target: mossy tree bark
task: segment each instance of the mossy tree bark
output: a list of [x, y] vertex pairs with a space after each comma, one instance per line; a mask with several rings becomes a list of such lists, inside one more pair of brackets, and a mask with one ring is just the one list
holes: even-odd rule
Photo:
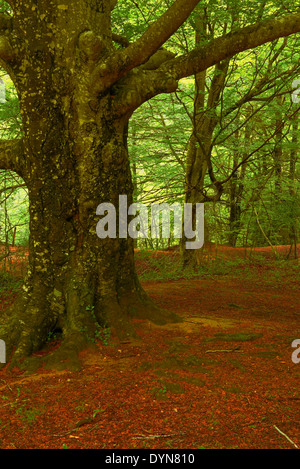
[[[228, 241], [230, 246], [235, 248], [240, 231], [241, 225], [242, 203], [244, 188], [244, 181], [248, 162], [246, 160], [241, 166], [240, 171], [235, 171], [230, 179], [229, 188], [229, 230]], [[237, 167], [240, 159], [245, 160], [247, 156], [246, 152], [247, 144], [250, 140], [251, 135], [249, 122], [246, 122], [244, 132], [244, 148], [241, 152], [239, 148], [241, 136], [239, 130], [236, 130], [235, 137], [236, 144], [233, 149], [232, 166], [232, 172]], [[240, 157], [242, 152], [242, 158]]]
[[[229, 58], [217, 64], [216, 64], [210, 86], [206, 84], [206, 70], [195, 75], [195, 91], [192, 130], [191, 136], [188, 143], [186, 162], [185, 181], [185, 202], [193, 205], [217, 201], [220, 197], [222, 193], [222, 188], [217, 185], [214, 177], [211, 159], [213, 144], [213, 134], [218, 122], [218, 118], [216, 110], [222, 92], [224, 88], [229, 64]], [[186, 243], [187, 239], [183, 235], [180, 246], [182, 264], [184, 269], [194, 267], [199, 263], [199, 255], [198, 250], [186, 249]], [[204, 18], [200, 17], [198, 21], [198, 26], [195, 36], [195, 43], [199, 46], [202, 42], [207, 40], [207, 26]], [[214, 195], [208, 194], [204, 184], [206, 174], [209, 174], [213, 188]], [[193, 230], [196, 230], [196, 210], [193, 210], [192, 219]], [[207, 229], [205, 229], [205, 233], [204, 245], [208, 240], [208, 236]]]
[[[154, 306], [140, 286], [134, 267], [133, 244], [131, 238], [99, 239], [96, 234], [96, 208], [102, 202], [111, 202], [118, 208], [119, 195], [127, 195], [130, 205], [133, 191], [127, 149], [127, 128], [130, 117], [136, 108], [156, 94], [175, 92], [179, 78], [199, 72], [242, 50], [300, 30], [300, 15], [290, 15], [285, 18], [273, 19], [224, 37], [218, 43], [206, 44], [190, 54], [176, 58], [161, 47], [187, 18], [199, 0], [178, 0], [133, 44], [112, 33], [111, 11], [116, 2], [108, 0], [70, 0], [61, 4], [53, 0], [9, 0], [12, 9], [11, 16], [0, 14], [0, 61], [13, 80], [19, 96], [24, 135], [20, 141], [0, 142], [0, 168], [15, 170], [23, 178], [28, 188], [30, 204], [30, 229], [29, 268], [20, 297], [2, 319], [1, 338], [6, 341], [8, 356], [12, 354], [12, 364], [40, 349], [51, 331], [57, 328], [63, 330], [65, 355], [73, 354], [86, 343], [86, 336], [93, 333], [98, 324], [113, 327], [121, 338], [134, 334], [130, 321], [132, 317], [147, 318], [160, 323], [175, 318], [171, 313], [164, 313]], [[123, 45], [125, 49], [115, 49], [113, 39]]]

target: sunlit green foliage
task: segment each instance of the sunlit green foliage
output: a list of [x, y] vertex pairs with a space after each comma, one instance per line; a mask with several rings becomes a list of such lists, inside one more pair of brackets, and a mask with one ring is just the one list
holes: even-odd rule
[[[299, 106], [291, 101], [292, 80], [300, 77], [297, 37], [292, 36], [237, 55], [230, 62], [224, 89], [214, 112], [218, 121], [213, 136], [211, 157], [214, 173], [219, 181], [227, 180], [221, 200], [214, 204], [206, 203], [206, 217], [209, 239], [227, 244], [233, 231], [236, 245], [289, 244], [299, 231], [299, 162], [298, 156], [299, 140], [295, 134], [295, 123], [299, 117]], [[159, 96], [146, 103], [136, 111], [130, 121], [129, 134], [129, 151], [135, 190], [134, 195], [135, 200], [143, 203], [184, 201], [185, 165], [187, 145], [193, 130], [193, 109], [195, 92], [194, 77], [181, 80], [177, 94]], [[284, 0], [255, 2], [248, 0], [224, 0], [217, 2], [210, 0], [202, 0], [188, 20], [165, 44], [174, 54], [182, 54], [195, 47], [195, 33], [199, 31], [199, 18], [207, 24], [204, 42], [235, 29], [268, 17], [295, 12], [297, 7], [294, 1]], [[16, 244], [26, 244], [28, 237], [28, 206], [27, 191], [23, 181], [13, 173], [0, 170], [0, 241], [12, 243], [16, 227]], [[112, 15], [113, 31], [133, 42], [172, 4], [172, 0], [154, 1], [125, 0], [117, 3]], [[22, 131], [17, 98], [14, 86], [6, 74], [2, 72], [6, 90], [6, 102], [0, 104], [0, 139], [19, 138]], [[239, 204], [239, 217], [234, 229], [230, 220], [233, 206]], [[213, 70], [209, 69], [206, 74], [207, 90], [211, 84]], [[207, 173], [204, 190], [211, 191], [211, 180]], [[0, 2], [0, 12], [9, 12], [9, 6], [4, 2]], [[283, 131], [275, 132], [279, 121]]]

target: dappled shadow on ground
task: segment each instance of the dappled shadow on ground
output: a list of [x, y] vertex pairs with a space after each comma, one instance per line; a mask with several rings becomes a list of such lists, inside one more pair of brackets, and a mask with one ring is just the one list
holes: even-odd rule
[[[81, 354], [82, 367], [80, 371], [63, 370], [57, 371], [43, 368], [30, 375], [16, 368], [10, 374], [4, 369], [0, 374], [0, 448], [186, 448], [300, 448], [300, 398], [299, 387], [300, 365], [292, 361], [292, 341], [300, 338], [299, 311], [299, 272], [293, 262], [286, 264], [258, 260], [250, 264], [214, 263], [201, 271], [201, 276], [163, 280], [160, 274], [163, 269], [156, 259], [137, 258], [137, 268], [144, 277], [143, 286], [157, 304], [180, 315], [183, 322], [164, 326], [156, 326], [147, 321], [134, 321], [140, 338], [123, 344], [107, 334]], [[54, 338], [40, 355], [54, 349], [58, 343]], [[155, 274], [146, 279], [145, 272], [150, 267], [156, 266]], [[175, 268], [174, 252], [172, 264]]]

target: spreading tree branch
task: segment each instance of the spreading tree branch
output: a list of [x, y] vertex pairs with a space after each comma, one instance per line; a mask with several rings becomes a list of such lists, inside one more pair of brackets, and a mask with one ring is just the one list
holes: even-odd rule
[[145, 70], [141, 69], [136, 72], [130, 72], [127, 76], [120, 80], [116, 86], [112, 88], [114, 98], [115, 97], [113, 110], [115, 114], [119, 116], [128, 114], [132, 114], [135, 109], [136, 109], [148, 100], [159, 94], [166, 93], [171, 93], [176, 91], [178, 84], [171, 76], [167, 76], [165, 73], [154, 70]]
[[119, 44], [124, 47], [128, 47], [130, 44], [129, 40], [125, 37], [121, 35], [114, 33], [112, 33], [112, 40], [118, 44]]
[[15, 171], [18, 175], [24, 178], [25, 168], [23, 141], [18, 139], [13, 140], [0, 140], [0, 169], [3, 169]]
[[153, 24], [152, 24], [140, 38], [129, 46], [126, 51], [126, 61], [130, 61], [130, 66], [129, 70], [146, 62], [177, 30], [186, 20], [199, 2], [199, 0], [176, 0], [172, 6]]
[[237, 30], [212, 40], [206, 44], [195, 49], [191, 52], [175, 58], [170, 61], [161, 67], [161, 69], [171, 74], [174, 78], [178, 80], [185, 77], [190, 76], [205, 70], [223, 60], [231, 57], [243, 51], [255, 48], [265, 43], [270, 42], [281, 37], [285, 37], [300, 31], [300, 13], [297, 13], [278, 18], [269, 19]]
[[139, 39], [122, 50], [118, 50], [104, 61], [101, 61], [94, 71], [94, 75], [95, 93], [102, 93], [134, 68], [148, 61], [150, 57], [158, 51], [162, 46], [172, 35], [187, 19], [200, 0], [175, 0], [172, 6], [157, 20], [153, 23]]
[[18, 184], [16, 185], [11, 186], [7, 187], [3, 188], [5, 189], [0, 189], [0, 195], [7, 192], [10, 192], [10, 196], [16, 189], [23, 188], [27, 187], [26, 184]]
[[265, 43], [270, 42], [281, 37], [286, 37], [300, 31], [300, 14], [293, 14], [280, 18], [274, 18], [242, 28], [212, 40], [205, 44], [196, 48], [189, 53], [175, 58], [168, 58], [159, 65], [155, 70], [151, 71], [151, 76], [146, 74], [147, 67], [145, 65], [137, 68], [141, 70], [144, 66], [145, 75], [138, 78], [136, 74], [131, 77], [130, 73], [118, 83], [126, 85], [131, 85], [131, 91], [132, 103], [130, 103], [130, 97], [126, 96], [122, 101], [124, 105], [124, 110], [137, 107], [147, 100], [161, 93], [172, 92], [176, 89], [175, 84], [178, 80], [187, 76], [194, 75], [207, 69], [212, 66], [230, 58], [242, 51], [260, 46]]
[[11, 62], [14, 59], [15, 55], [13, 50], [7, 37], [5, 36], [0, 36], [0, 60], [1, 60], [7, 63], [7, 62]]

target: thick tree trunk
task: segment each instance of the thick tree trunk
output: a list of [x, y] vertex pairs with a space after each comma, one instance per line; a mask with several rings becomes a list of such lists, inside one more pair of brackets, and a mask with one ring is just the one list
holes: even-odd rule
[[[13, 363], [22, 358], [40, 349], [46, 341], [51, 331], [58, 329], [62, 331], [66, 355], [59, 354], [59, 359], [71, 356], [94, 337], [98, 327], [110, 327], [122, 340], [135, 335], [131, 322], [132, 318], [146, 318], [161, 324], [168, 320], [174, 320], [176, 316], [158, 309], [146, 295], [139, 282], [135, 271], [133, 240], [129, 238], [101, 239], [97, 236], [96, 226], [100, 218], [96, 214], [97, 206], [103, 202], [111, 202], [118, 211], [119, 195], [128, 195], [128, 206], [132, 201], [133, 188], [127, 150], [127, 140], [128, 116], [119, 117], [114, 114], [111, 104], [112, 98], [107, 96], [98, 101], [96, 110], [92, 110], [87, 90], [83, 85], [80, 91], [69, 88], [68, 94], [72, 99], [56, 95], [60, 90], [49, 89], [44, 93], [32, 69], [31, 78], [31, 96], [24, 90], [20, 89], [22, 116], [25, 124], [24, 149], [27, 163], [23, 170], [23, 176], [29, 190], [30, 220], [29, 268], [21, 296], [8, 314], [0, 337], [6, 341], [8, 357], [14, 348]], [[57, 99], [65, 100], [63, 106], [56, 107]], [[63, 82], [67, 76], [60, 76]]]
[[147, 318], [163, 324], [168, 315], [154, 306], [141, 287], [135, 271], [133, 242], [130, 238], [100, 239], [95, 232], [99, 218], [96, 214], [96, 207], [102, 202], [112, 202], [117, 209], [119, 195], [126, 194], [130, 203], [132, 195], [132, 185], [126, 145], [126, 120], [112, 122], [104, 128], [97, 124], [85, 131], [77, 129], [82, 145], [75, 136], [71, 146], [61, 138], [64, 129], [59, 129], [55, 122], [49, 123], [49, 129], [44, 138], [31, 139], [30, 146], [34, 163], [28, 169], [26, 180], [29, 189], [30, 219], [29, 272], [23, 287], [23, 293], [13, 308], [5, 337], [9, 352], [15, 346], [14, 359], [20, 358], [39, 350], [52, 330], [60, 329], [67, 344], [73, 350], [84, 345], [88, 339], [94, 337], [97, 325], [113, 328], [121, 339], [134, 335], [130, 318]]

